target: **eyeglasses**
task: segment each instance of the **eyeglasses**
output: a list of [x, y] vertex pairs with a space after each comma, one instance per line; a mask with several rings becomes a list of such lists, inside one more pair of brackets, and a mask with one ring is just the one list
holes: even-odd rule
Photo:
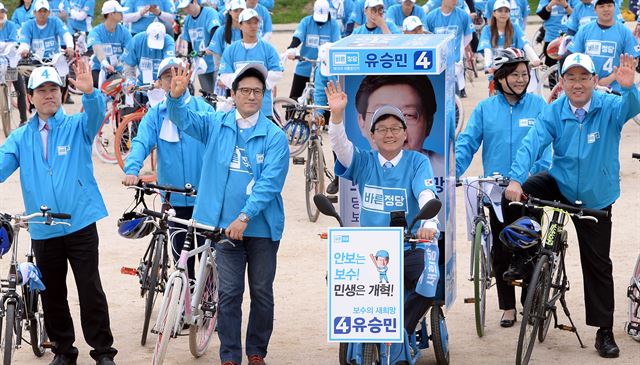
[[397, 135], [401, 133], [404, 129], [403, 127], [391, 127], [387, 128], [381, 127], [380, 128], [376, 128], [375, 127], [374, 132], [382, 135], [386, 135], [389, 131], [394, 135]]
[[372, 7], [374, 8], [369, 8], [370, 11], [376, 13], [380, 14], [384, 14], [385, 10], [384, 7]]
[[240, 87], [242, 88], [238, 88], [238, 92], [243, 96], [249, 96], [253, 91], [253, 94], [257, 97], [263, 96], [264, 92], [264, 89], [260, 88], [252, 88]]
[[518, 79], [526, 80], [530, 77], [529, 73], [512, 73], [508, 75], [509, 78], [517, 80]]
[[584, 83], [593, 79], [593, 75], [582, 75], [584, 76], [574, 77], [573, 76], [563, 77], [564, 81], [569, 84]]

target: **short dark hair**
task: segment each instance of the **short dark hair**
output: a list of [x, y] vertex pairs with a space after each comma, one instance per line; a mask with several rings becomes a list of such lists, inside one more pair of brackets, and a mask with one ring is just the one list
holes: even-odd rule
[[613, 0], [598, 0], [597, 3], [596, 5], [595, 3], [595, 6], [608, 3], [611, 3], [615, 4], [615, 1]]
[[234, 93], [237, 91], [239, 82], [244, 79], [248, 77], [255, 77], [262, 83], [264, 91], [266, 82], [264, 75], [259, 71], [254, 68], [250, 68], [246, 70], [235, 79], [232, 83], [232, 89]]
[[415, 90], [421, 101], [419, 108], [419, 113], [424, 116], [426, 124], [426, 136], [429, 135], [433, 125], [433, 121], [437, 108], [434, 90], [430, 80], [426, 75], [372, 75], [364, 77], [356, 94], [356, 109], [363, 119], [366, 119], [369, 96], [378, 89], [383, 86], [392, 85], [407, 85], [411, 87]]

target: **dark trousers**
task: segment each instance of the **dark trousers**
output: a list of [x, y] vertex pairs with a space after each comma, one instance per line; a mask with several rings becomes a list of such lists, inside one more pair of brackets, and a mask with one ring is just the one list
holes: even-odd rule
[[216, 244], [216, 261], [218, 272], [219, 285], [218, 334], [220, 341], [220, 357], [223, 362], [227, 361], [242, 362], [242, 349], [241, 334], [243, 293], [245, 288], [245, 271], [249, 285], [250, 297], [250, 309], [245, 342], [245, 351], [247, 355], [255, 355], [266, 356], [269, 342], [273, 329], [274, 306], [273, 283], [275, 276], [279, 241], [273, 241], [269, 238], [244, 237], [243, 240]]
[[110, 327], [107, 299], [103, 290], [98, 269], [98, 248], [99, 240], [95, 222], [84, 228], [69, 235], [42, 240], [31, 240], [37, 264], [42, 274], [42, 280], [47, 289], [41, 293], [44, 312], [45, 326], [48, 336], [55, 345], [53, 352], [57, 354], [66, 354], [72, 357], [77, 356], [77, 349], [72, 346], [75, 341], [74, 327], [67, 299], [67, 291], [66, 280], [69, 262], [74, 274], [79, 299], [82, 331], [87, 344], [93, 348], [90, 353], [91, 357], [97, 360], [102, 357], [108, 357], [113, 358], [118, 351], [112, 347], [113, 339]]
[[18, 108], [19, 109], [20, 121], [22, 123], [26, 122], [28, 118], [27, 107], [26, 92], [25, 85], [25, 81], [22, 75], [18, 74], [18, 77], [16, 81], [13, 81], [13, 86], [16, 93]]
[[[614, 299], [614, 285], [612, 273], [612, 262], [610, 258], [611, 230], [612, 230], [611, 213], [611, 205], [603, 209], [609, 212], [609, 218], [598, 218], [598, 223], [587, 220], [572, 218], [578, 238], [581, 265], [583, 276], [583, 286], [585, 302], [586, 320], [587, 325], [599, 327], [613, 327]], [[547, 200], [556, 200], [568, 205], [576, 205], [572, 202], [569, 202], [561, 193], [555, 180], [552, 176], [545, 172], [529, 177], [522, 187], [525, 193], [537, 198]], [[517, 206], [509, 207], [503, 195], [503, 207], [505, 223], [507, 225], [518, 219], [522, 214], [522, 208]]]
[[[178, 260], [183, 247], [186, 236], [186, 232], [180, 232], [175, 234], [172, 244], [172, 254], [175, 264]], [[175, 210], [177, 218], [188, 220], [192, 218], [194, 206], [180, 207], [174, 206], [173, 209]], [[190, 257], [187, 262], [188, 270], [188, 276], [191, 280], [195, 278], [195, 257]], [[171, 234], [175, 229], [174, 227], [181, 228], [185, 227], [169, 221], [170, 231]], [[204, 237], [197, 236], [196, 240], [197, 244], [197, 248], [206, 242]], [[192, 246], [192, 249], [196, 248]]]
[[93, 70], [91, 71], [93, 82], [93, 87], [98, 89], [99, 79], [100, 70]]
[[302, 94], [306, 85], [306, 83], [310, 81], [310, 77], [307, 77], [296, 74], [294, 74], [290, 93], [289, 97], [294, 100], [297, 100]]

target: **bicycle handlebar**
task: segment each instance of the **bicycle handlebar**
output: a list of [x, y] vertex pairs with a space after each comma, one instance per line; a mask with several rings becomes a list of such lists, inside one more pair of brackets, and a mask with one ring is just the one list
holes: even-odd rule
[[26, 215], [22, 215], [18, 214], [14, 215], [8, 214], [2, 214], [8, 219], [10, 219], [17, 223], [22, 223], [27, 222], [35, 218], [42, 217], [46, 218], [43, 224], [51, 225], [60, 224], [70, 224], [66, 222], [54, 222], [53, 219], [71, 219], [71, 215], [66, 213], [49, 212], [49, 208], [45, 206], [40, 206], [40, 212], [38, 212]]
[[597, 223], [599, 218], [606, 218], [609, 216], [609, 212], [597, 209], [593, 209], [578, 207], [561, 203], [557, 201], [550, 201], [536, 198], [530, 196], [526, 202], [510, 202], [509, 205], [523, 205], [531, 207], [549, 207], [559, 209], [564, 211], [568, 214], [572, 215], [580, 219], [587, 219], [592, 220]]
[[[485, 176], [471, 177], [475, 179], [470, 183], [495, 183], [501, 186], [506, 186], [510, 183], [510, 178], [503, 176], [499, 174], [492, 174], [494, 175], [483, 177]], [[460, 177], [456, 179], [456, 187], [459, 187], [463, 185], [463, 181], [470, 177]]]
[[150, 194], [154, 192], [151, 190], [161, 190], [167, 192], [182, 194], [189, 196], [193, 196], [197, 195], [196, 189], [189, 183], [185, 184], [185, 188], [178, 188], [171, 186], [165, 185], [161, 185], [150, 183], [145, 183], [141, 181], [138, 185], [141, 188], [145, 190], [145, 193]]
[[223, 235], [225, 230], [224, 228], [215, 227], [198, 223], [195, 220], [191, 219], [188, 220], [175, 217], [175, 211], [171, 210], [167, 212], [163, 213], [147, 209], [143, 209], [142, 214], [154, 217], [172, 222], [188, 227], [193, 227], [202, 230], [206, 231], [212, 235]]

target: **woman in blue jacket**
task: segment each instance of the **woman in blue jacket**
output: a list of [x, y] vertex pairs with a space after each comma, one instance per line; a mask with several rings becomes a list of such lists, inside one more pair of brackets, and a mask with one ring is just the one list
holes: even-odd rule
[[[529, 82], [529, 62], [521, 50], [512, 48], [496, 51], [493, 63], [496, 70], [494, 74], [495, 86], [498, 94], [480, 102], [473, 112], [465, 129], [456, 140], [456, 176], [460, 176], [466, 171], [479, 147], [483, 145], [482, 159], [484, 175], [488, 176], [497, 173], [508, 177], [509, 170], [522, 141], [534, 124], [536, 118], [546, 105], [544, 99], [537, 95], [525, 93]], [[501, 327], [512, 327], [516, 320], [515, 289], [503, 279], [503, 274], [509, 267], [512, 255], [504, 249], [499, 239], [499, 234], [503, 228], [503, 224], [498, 218], [492, 206], [489, 206], [490, 224], [493, 242], [492, 248], [493, 266], [500, 309], [504, 311], [500, 323]], [[531, 172], [534, 173], [547, 170], [550, 164], [550, 151], [548, 148], [538, 159]]]

